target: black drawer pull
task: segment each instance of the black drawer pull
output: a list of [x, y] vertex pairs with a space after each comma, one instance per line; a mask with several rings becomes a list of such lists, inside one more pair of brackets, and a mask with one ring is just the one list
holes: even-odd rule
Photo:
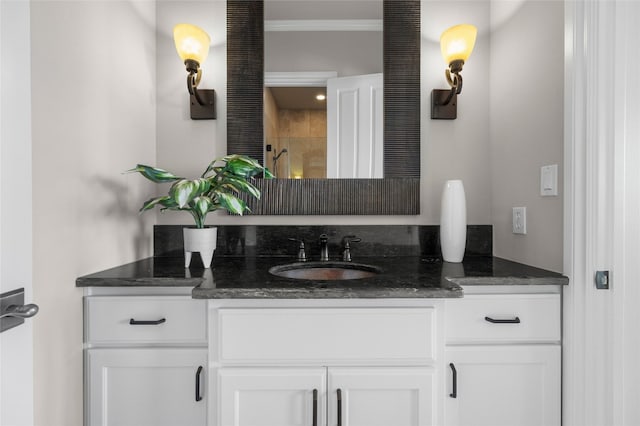
[[450, 363], [449, 365], [452, 371], [452, 392], [449, 396], [452, 398], [457, 398], [457, 371], [454, 364]]
[[136, 319], [131, 318], [129, 322], [130, 325], [159, 325], [166, 322], [166, 318], [162, 318], [158, 320], [144, 321], [134, 320]]
[[196, 373], [195, 380], [195, 401], [198, 402], [202, 400], [203, 399], [200, 388], [201, 376], [203, 370], [203, 366], [199, 366]]
[[486, 316], [485, 315], [485, 320], [491, 323], [502, 324], [518, 324], [521, 322], [518, 316], [512, 319], [496, 319]]
[[337, 391], [337, 426], [342, 426], [342, 392], [340, 388], [338, 388]]
[[312, 406], [313, 411], [312, 416], [313, 416], [312, 423], [313, 426], [318, 426], [318, 391], [317, 389], [313, 389], [313, 408]]

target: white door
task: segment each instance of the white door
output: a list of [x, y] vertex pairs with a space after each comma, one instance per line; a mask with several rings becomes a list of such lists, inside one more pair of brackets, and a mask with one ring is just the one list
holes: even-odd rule
[[221, 368], [218, 373], [218, 388], [220, 393], [218, 397], [219, 415], [218, 426], [324, 426], [326, 421], [326, 368], [321, 367], [313, 368]]
[[338, 368], [329, 368], [328, 381], [328, 426], [420, 426], [435, 425], [436, 405], [436, 377], [434, 368], [422, 367], [342, 367]]
[[514, 346], [449, 346], [445, 352], [445, 358], [448, 368], [445, 390], [445, 424], [449, 426], [559, 426], [561, 418], [561, 391], [560, 345], [518, 345]]
[[88, 382], [90, 386], [87, 390], [88, 426], [202, 426], [206, 425], [207, 378], [207, 349], [127, 348], [115, 348], [113, 349], [88, 349], [86, 355]]
[[327, 178], [383, 178], [383, 74], [371, 74], [329, 79], [327, 83]]
[[[0, 1], [0, 186], [0, 294], [19, 288], [25, 288], [25, 303], [32, 303], [32, 258], [31, 145], [30, 33], [30, 10], [28, 1]], [[33, 343], [32, 320], [27, 319], [25, 323], [0, 334], [0, 425], [5, 426], [33, 425]]]

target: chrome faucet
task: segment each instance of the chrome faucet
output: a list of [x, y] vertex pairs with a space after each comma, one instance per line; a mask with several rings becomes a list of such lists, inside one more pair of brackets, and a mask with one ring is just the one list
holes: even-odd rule
[[319, 238], [320, 248], [320, 261], [327, 261], [329, 260], [328, 249], [328, 236], [325, 234], [321, 234]]
[[342, 260], [345, 262], [351, 262], [350, 243], [356, 243], [361, 241], [361, 238], [357, 237], [354, 235], [348, 235], [343, 237], [342, 242]]
[[299, 239], [293, 238], [289, 238], [290, 241], [298, 242], [299, 243], [297, 257], [297, 261], [302, 262], [306, 262], [307, 258], [306, 259], [305, 246], [304, 241]]

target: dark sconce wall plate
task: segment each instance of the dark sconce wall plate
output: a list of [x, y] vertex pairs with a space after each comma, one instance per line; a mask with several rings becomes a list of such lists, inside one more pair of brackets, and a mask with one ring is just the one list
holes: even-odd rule
[[211, 89], [198, 89], [197, 91], [199, 96], [204, 103], [201, 105], [195, 95], [190, 95], [190, 115], [192, 120], [200, 120], [217, 119], [216, 115], [215, 90]]
[[431, 119], [447, 119], [452, 120], [457, 118], [457, 95], [454, 95], [446, 105], [445, 103], [451, 92], [451, 90], [434, 89], [431, 93]]

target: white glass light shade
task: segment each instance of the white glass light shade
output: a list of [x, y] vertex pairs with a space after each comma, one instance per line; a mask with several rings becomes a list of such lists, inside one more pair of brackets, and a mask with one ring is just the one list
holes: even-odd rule
[[474, 47], [477, 34], [477, 30], [475, 26], [468, 24], [462, 24], [451, 27], [443, 32], [440, 39], [442, 56], [448, 65], [457, 60], [466, 61], [470, 55]]
[[206, 59], [209, 52], [210, 42], [210, 37], [205, 31], [195, 25], [187, 24], [177, 24], [173, 30], [175, 46], [178, 53], [183, 62], [187, 60], [194, 60], [200, 64], [203, 64]]

